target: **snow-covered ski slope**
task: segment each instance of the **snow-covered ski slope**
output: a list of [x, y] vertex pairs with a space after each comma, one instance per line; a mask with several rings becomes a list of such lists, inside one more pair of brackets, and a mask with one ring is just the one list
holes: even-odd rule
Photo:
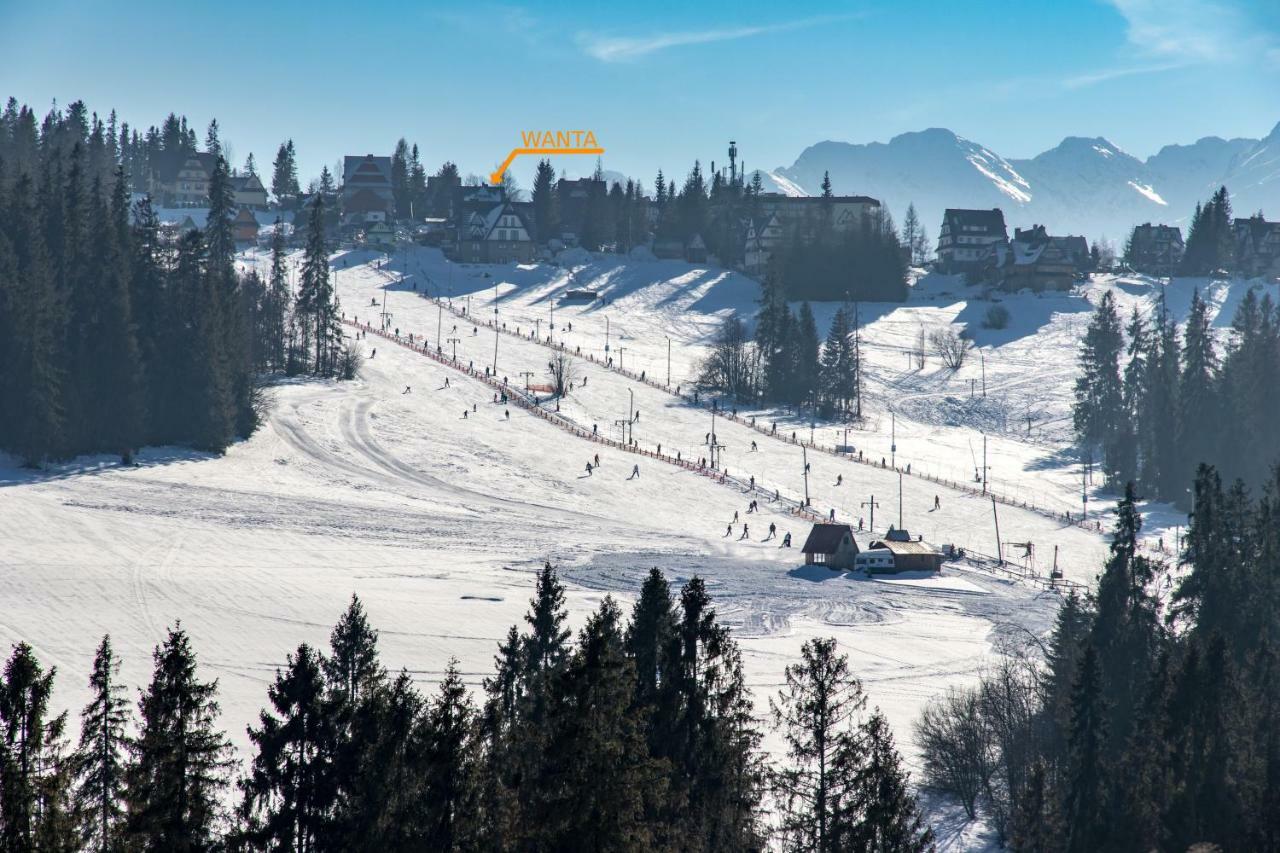
[[[38, 475], [7, 463], [0, 470], [1, 642], [28, 640], [59, 673], [56, 705], [78, 708], [95, 643], [110, 631], [133, 684], [145, 683], [152, 648], [176, 619], [192, 633], [207, 670], [220, 678], [226, 725], [241, 746], [275, 669], [300, 641], [322, 646], [352, 591], [364, 598], [390, 669], [405, 667], [426, 687], [455, 655], [473, 688], [491, 669], [496, 643], [527, 607], [533, 570], [548, 558], [562, 568], [574, 625], [608, 593], [629, 600], [650, 566], [661, 566], [676, 584], [695, 573], [707, 578], [721, 615], [740, 639], [759, 710], [809, 636], [837, 636], [875, 703], [885, 709], [908, 756], [913, 757], [911, 722], [929, 696], [973, 678], [997, 633], [1046, 630], [1056, 606], [1057, 594], [964, 564], [949, 565], [941, 577], [870, 580], [798, 565], [807, 524], [761, 496], [761, 514], [746, 514], [749, 496], [734, 485], [584, 440], [518, 407], [495, 404], [489, 385], [401, 346], [369, 334], [362, 377], [353, 383], [285, 382], [273, 389], [274, 407], [261, 432], [218, 459], [170, 448], [144, 450], [138, 468], [90, 458]], [[926, 278], [906, 306], [861, 305], [869, 360], [868, 425], [848, 437], [869, 459], [890, 455], [888, 402], [895, 404], [899, 465], [971, 480], [970, 444], [987, 428], [992, 490], [1035, 497], [1038, 506], [1078, 509], [1079, 469], [1065, 449], [1074, 351], [1098, 288], [1112, 287], [1125, 305], [1151, 303], [1151, 282], [1106, 280], [1081, 295], [1007, 298], [1014, 323], [1005, 331], [976, 329], [984, 308], [950, 279]], [[553, 297], [574, 286], [600, 289], [609, 303], [556, 305], [554, 334], [573, 350], [603, 356], [607, 317], [611, 356], [665, 385], [669, 335], [673, 384], [687, 385], [722, 315], [750, 309], [759, 289], [744, 276], [672, 262], [578, 256], [564, 267], [454, 267], [431, 250], [413, 250], [390, 258], [350, 253], [334, 257], [344, 312], [367, 322], [386, 307], [391, 326], [451, 352], [455, 336], [460, 364], [493, 365], [495, 334], [458, 318], [420, 295], [427, 288], [482, 319], [497, 305], [499, 323], [547, 334]], [[563, 419], [617, 437], [615, 422], [639, 410], [633, 437], [645, 449], [703, 457], [711, 413], [663, 390], [578, 358], [578, 386], [560, 408]], [[914, 476], [903, 478], [902, 522], [932, 542], [995, 551], [991, 502]], [[873, 494], [878, 530], [898, 521], [898, 474], [813, 452], [808, 486], [815, 509], [869, 522]], [[1067, 578], [1089, 582], [1106, 552], [1105, 537], [1038, 512], [1000, 505], [1001, 539], [1034, 543], [1034, 569], [1045, 574], [1055, 546]], [[801, 448], [720, 418], [715, 426], [730, 473], [796, 499], [805, 490]], [[920, 323], [970, 322], [986, 356], [987, 398], [968, 399], [969, 378], [980, 378], [977, 358], [952, 377], [930, 358], [924, 371], [907, 368], [906, 357]], [[551, 349], [533, 340], [498, 336], [498, 376], [544, 384]], [[1226, 323], [1240, 287], [1202, 282]], [[807, 433], [809, 425], [781, 413], [758, 412], [759, 424], [777, 418], [779, 434]], [[1168, 309], [1182, 316], [1193, 284], [1177, 282], [1169, 292]], [[796, 540], [791, 550], [760, 541], [771, 522]], [[1033, 402], [1040, 415], [1027, 439], [1014, 417]], [[750, 539], [723, 535], [736, 510], [750, 526]], [[835, 441], [835, 426], [817, 426], [819, 444]], [[584, 463], [599, 451], [603, 466], [587, 477]], [[823, 326], [835, 306], [815, 306]]]

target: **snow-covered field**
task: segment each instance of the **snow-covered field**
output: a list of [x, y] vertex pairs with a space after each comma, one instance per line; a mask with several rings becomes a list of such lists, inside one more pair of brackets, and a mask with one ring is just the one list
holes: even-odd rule
[[[411, 350], [369, 335], [362, 377], [351, 383], [288, 382], [274, 388], [274, 409], [261, 432], [217, 459], [171, 448], [146, 450], [135, 468], [90, 458], [41, 474], [0, 466], [0, 641], [28, 640], [59, 673], [56, 705], [79, 709], [94, 644], [110, 631], [133, 683], [142, 685], [165, 626], [180, 619], [193, 636], [206, 669], [220, 678], [225, 724], [241, 747], [276, 668], [300, 641], [321, 645], [352, 592], [359, 593], [380, 633], [384, 661], [430, 687], [454, 655], [474, 689], [490, 670], [497, 641], [528, 607], [534, 569], [547, 559], [561, 567], [575, 626], [607, 594], [630, 600], [650, 566], [661, 566], [676, 584], [696, 573], [707, 579], [722, 618], [736, 629], [760, 711], [805, 639], [834, 634], [913, 761], [911, 723], [928, 697], [973, 678], [998, 633], [1046, 630], [1058, 595], [969, 563], [948, 564], [942, 576], [874, 579], [799, 565], [808, 524], [761, 497], [761, 514], [745, 514], [750, 496], [731, 484], [587, 441], [517, 407], [495, 404], [489, 386]], [[923, 279], [907, 306], [863, 305], [870, 418], [848, 438], [869, 458], [887, 457], [896, 430], [898, 465], [970, 484], [985, 429], [992, 491], [1051, 511], [998, 507], [1001, 539], [1035, 544], [1030, 567], [1043, 576], [1055, 554], [1068, 579], [1089, 583], [1106, 553], [1105, 537], [1055, 518], [1052, 511], [1079, 510], [1080, 468], [1067, 450], [1074, 353], [1098, 289], [1114, 288], [1124, 307], [1152, 300], [1151, 282], [1104, 280], [1075, 295], [1006, 297], [1014, 321], [1003, 331], [978, 329], [986, 307], [950, 278]], [[493, 365], [495, 336], [482, 319], [548, 336], [553, 302], [565, 288], [599, 288], [608, 302], [555, 306], [554, 336], [573, 352], [603, 358], [606, 330], [614, 359], [665, 384], [669, 351], [672, 386], [688, 384], [721, 316], [750, 309], [759, 288], [744, 276], [675, 262], [566, 255], [563, 267], [453, 266], [432, 250], [409, 250], [390, 259], [364, 252], [334, 257], [346, 317], [369, 321], [385, 307], [391, 328], [457, 353], [460, 364]], [[815, 508], [856, 524], [874, 495], [878, 531], [899, 520], [928, 541], [995, 553], [992, 502], [921, 478], [813, 452], [808, 487]], [[709, 411], [580, 357], [577, 388], [560, 409], [566, 419], [617, 437], [616, 421], [639, 409], [634, 435], [642, 448], [704, 456]], [[729, 471], [791, 498], [805, 494], [801, 448], [721, 418], [715, 427]], [[919, 328], [967, 322], [982, 353], [954, 375], [929, 358], [923, 371], [906, 362]], [[497, 335], [497, 375], [545, 384], [549, 347], [530, 339]], [[757, 421], [808, 437], [810, 424], [787, 413], [761, 411]], [[1243, 289], [1207, 284], [1223, 325]], [[1168, 292], [1169, 309], [1182, 316], [1192, 285], [1179, 282]], [[761, 540], [770, 522], [795, 537], [792, 550]], [[423, 297], [424, 290], [481, 319], [478, 328]], [[735, 512], [751, 524], [749, 540], [723, 535]], [[819, 444], [843, 442], [843, 431], [829, 423], [814, 430]], [[1156, 507], [1155, 537], [1179, 519]], [[603, 465], [589, 477], [584, 463], [598, 451]], [[823, 329], [835, 305], [814, 306]], [[1091, 495], [1090, 511], [1109, 505], [1104, 495]], [[1022, 548], [1006, 548], [1006, 556], [1023, 566]]]

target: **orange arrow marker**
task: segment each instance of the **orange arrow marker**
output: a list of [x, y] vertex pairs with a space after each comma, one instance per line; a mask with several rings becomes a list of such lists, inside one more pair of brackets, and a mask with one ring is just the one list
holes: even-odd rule
[[558, 148], [552, 147], [538, 148], [520, 147], [512, 150], [498, 168], [489, 175], [490, 183], [495, 185], [501, 182], [502, 176], [517, 156], [528, 154], [554, 155], [563, 154], [587, 154], [602, 155], [606, 150], [600, 147], [562, 147]]

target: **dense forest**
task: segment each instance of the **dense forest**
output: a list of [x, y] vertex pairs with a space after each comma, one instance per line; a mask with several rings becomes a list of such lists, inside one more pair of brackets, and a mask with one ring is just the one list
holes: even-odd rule
[[810, 640], [769, 703], [769, 719], [786, 742], [787, 758], [772, 766], [758, 748], [763, 732], [743, 680], [739, 649], [717, 618], [702, 581], [694, 577], [675, 595], [658, 569], [649, 574], [628, 619], [608, 596], [572, 640], [559, 580], [550, 564], [539, 572], [523, 632], [513, 626], [501, 644], [477, 705], [452, 660], [431, 696], [420, 695], [407, 671], [389, 674], [379, 660], [378, 637], [356, 597], [332, 631], [327, 652], [301, 644], [276, 673], [258, 722], [247, 729], [253, 752], [241, 767], [218, 723], [217, 681], [203, 678], [189, 635], [175, 626], [154, 652], [154, 674], [133, 709], [110, 638], [104, 636], [93, 661], [77, 747], [69, 744], [68, 718], [48, 707], [54, 678], [25, 643], [15, 646], [0, 681], [0, 849], [7, 851], [133, 850], [356, 851], [753, 851], [772, 843], [795, 851], [923, 851], [932, 846], [883, 715], [867, 708], [860, 685], [832, 640]]
[[[0, 419], [0, 446], [31, 465], [84, 453], [113, 453], [128, 461], [142, 445], [180, 444], [217, 452], [254, 431], [262, 412], [261, 378], [267, 373], [286, 370], [332, 376], [351, 371], [351, 355], [343, 355], [320, 206], [313, 207], [296, 302], [288, 281], [283, 242], [277, 238], [269, 280], [236, 269], [230, 170], [219, 150], [215, 122], [206, 141], [215, 158], [206, 227], [182, 233], [160, 222], [148, 195], [131, 203], [128, 155], [112, 142], [111, 130], [79, 102], [48, 114], [37, 131], [31, 110], [11, 103], [0, 120], [0, 366], [0, 399], [6, 401], [6, 417]], [[181, 147], [192, 143], [184, 132]]]
[[1280, 459], [1280, 433], [1272, 428], [1280, 413], [1280, 310], [1266, 293], [1260, 300], [1252, 288], [1240, 300], [1225, 348], [1217, 343], [1208, 305], [1196, 292], [1182, 332], [1163, 306], [1150, 318], [1135, 309], [1125, 323], [1119, 315], [1111, 292], [1103, 293], [1082, 344], [1081, 373], [1075, 388], [1074, 423], [1080, 442], [1111, 484], [1134, 481], [1141, 495], [1187, 507], [1197, 464], [1211, 463], [1229, 480], [1241, 479], [1248, 487], [1259, 488], [1266, 476], [1267, 466]]
[[925, 757], [925, 784], [956, 797], [970, 813], [990, 817], [1012, 850], [1040, 853], [1153, 850], [1274, 851], [1280, 849], [1280, 629], [1276, 605], [1280, 587], [1280, 469], [1272, 473], [1256, 502], [1239, 482], [1225, 491], [1214, 469], [1202, 465], [1194, 480], [1195, 511], [1177, 570], [1138, 551], [1139, 518], [1131, 485], [1119, 506], [1111, 553], [1092, 595], [1065, 600], [1046, 646], [1013, 640], [976, 687], [952, 691], [929, 707], [918, 724], [918, 740]]

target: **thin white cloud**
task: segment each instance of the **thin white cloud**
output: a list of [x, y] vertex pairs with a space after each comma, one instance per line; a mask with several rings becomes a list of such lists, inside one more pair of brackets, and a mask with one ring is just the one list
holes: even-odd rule
[[673, 31], [637, 37], [613, 36], [590, 32], [582, 32], [577, 35], [577, 42], [586, 54], [600, 61], [613, 63], [632, 61], [658, 51], [676, 47], [734, 40], [767, 34], [800, 29], [855, 18], [859, 15], [839, 15], [814, 17], [772, 24], [732, 28], [691, 31]]
[[1126, 20], [1128, 42], [1139, 55], [1149, 58], [1158, 58], [1182, 64], [1220, 63], [1243, 59], [1266, 58], [1280, 49], [1276, 33], [1270, 31], [1251, 14], [1249, 5], [1239, 0], [1108, 0]]
[[1183, 62], [1167, 62], [1136, 66], [1127, 66], [1103, 69], [1093, 72], [1078, 75], [1062, 81], [1063, 87], [1067, 89], [1078, 89], [1121, 78], [1138, 75], [1157, 73], [1185, 67], [1191, 63]]

